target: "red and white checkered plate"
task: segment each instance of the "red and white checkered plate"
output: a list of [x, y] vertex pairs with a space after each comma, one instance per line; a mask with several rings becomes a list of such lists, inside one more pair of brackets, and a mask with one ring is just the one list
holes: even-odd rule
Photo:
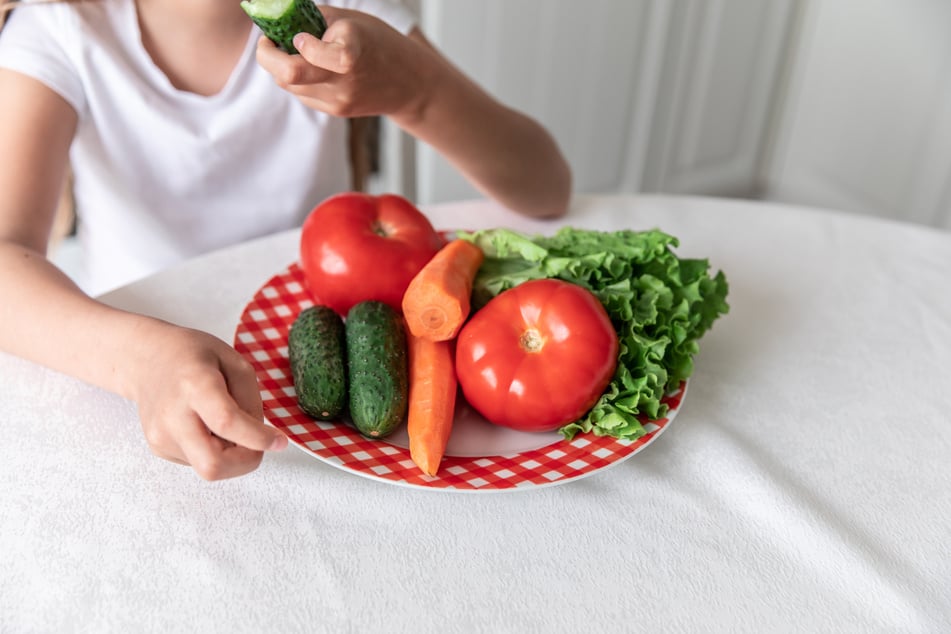
[[261, 389], [265, 416], [269, 423], [286, 434], [291, 442], [320, 460], [353, 473], [388, 483], [420, 488], [471, 492], [516, 490], [565, 483], [597, 472], [631, 457], [658, 437], [679, 411], [688, 384], [664, 398], [669, 408], [666, 418], [645, 422], [646, 435], [632, 441], [581, 433], [569, 442], [557, 432], [545, 434], [519, 432], [489, 424], [460, 398], [447, 451], [436, 477], [423, 474], [410, 458], [405, 426], [384, 440], [369, 440], [345, 422], [323, 422], [310, 418], [298, 408], [288, 360], [287, 337], [289, 329], [299, 312], [315, 302], [306, 287], [302, 269], [295, 263], [270, 279], [254, 296], [243, 312], [235, 333], [235, 348], [251, 362], [256, 371]]

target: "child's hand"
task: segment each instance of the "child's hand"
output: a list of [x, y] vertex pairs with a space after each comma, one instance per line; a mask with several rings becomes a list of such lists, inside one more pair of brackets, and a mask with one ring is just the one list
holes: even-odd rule
[[421, 72], [433, 60], [426, 48], [401, 34], [379, 19], [360, 12], [320, 6], [329, 26], [321, 40], [303, 32], [295, 37], [294, 44], [301, 55], [287, 55], [264, 36], [258, 41], [257, 56], [259, 64], [273, 76], [278, 85], [295, 95], [307, 106], [337, 116], [349, 117], [393, 114], [410, 110], [423, 99], [425, 85]]
[[257, 468], [266, 450], [280, 450], [287, 446], [287, 437], [262, 422], [262, 407], [256, 377], [250, 364], [233, 349], [217, 338], [198, 331], [169, 326], [162, 328], [160, 335], [149, 339], [149, 361], [136, 376], [133, 391], [146, 438], [154, 454], [165, 459], [190, 466], [205, 480], [216, 480], [243, 475]]
[[272, 74], [277, 84], [309, 107], [340, 117], [386, 116], [402, 130], [435, 150], [481, 192], [508, 208], [531, 217], [556, 217], [566, 214], [571, 193], [571, 169], [551, 135], [537, 121], [502, 104], [476, 84], [433, 47], [417, 28], [405, 36], [380, 20], [360, 12], [320, 6], [329, 25], [321, 40], [306, 34], [296, 34], [294, 44], [300, 55], [286, 55], [264, 36], [258, 42], [257, 59], [261, 67]]

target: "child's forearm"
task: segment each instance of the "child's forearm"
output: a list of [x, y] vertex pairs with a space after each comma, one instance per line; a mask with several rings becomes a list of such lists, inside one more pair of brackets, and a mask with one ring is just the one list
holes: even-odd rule
[[390, 115], [394, 122], [413, 136], [432, 146], [485, 193], [512, 209], [531, 216], [548, 217], [561, 215], [566, 211], [571, 193], [571, 171], [556, 143], [546, 130], [535, 121], [499, 103], [434, 51], [419, 33], [411, 35], [423, 48], [417, 70], [422, 76], [426, 91], [404, 111]]
[[136, 398], [135, 375], [126, 369], [134, 366], [138, 349], [134, 342], [148, 335], [147, 330], [161, 327], [161, 322], [108, 307], [88, 297], [42, 255], [30, 249], [11, 242], [0, 242], [0, 295], [5, 298], [0, 313], [0, 349], [43, 365], [129, 398]]
[[0, 308], [0, 348], [129, 398], [136, 402], [143, 431], [153, 453], [168, 460], [191, 465], [201, 477], [211, 480], [237, 476], [257, 468], [265, 450], [282, 450], [288, 443], [282, 433], [265, 425], [256, 379], [252, 366], [224, 342], [208, 334], [109, 307], [84, 295], [72, 282], [37, 252], [11, 241], [0, 241], [0, 293], [7, 301]]
[[410, 134], [433, 147], [484, 193], [521, 214], [543, 217], [559, 216], [566, 212], [571, 192], [571, 171], [553, 138], [534, 120], [500, 104], [444, 58], [416, 28], [406, 37], [377, 19], [357, 11], [326, 7], [325, 13], [329, 26], [321, 40], [304, 33], [296, 35], [293, 43], [301, 55], [286, 55], [265, 37], [258, 41], [257, 59], [281, 87], [295, 95], [307, 106], [337, 116], [351, 117], [384, 114]]

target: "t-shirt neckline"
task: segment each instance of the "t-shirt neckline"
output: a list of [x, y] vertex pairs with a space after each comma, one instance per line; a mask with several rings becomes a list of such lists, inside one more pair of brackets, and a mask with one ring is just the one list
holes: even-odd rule
[[210, 95], [203, 95], [187, 90], [176, 87], [167, 75], [156, 63], [144, 45], [138, 15], [137, 1], [133, 0], [129, 2], [122, 2], [128, 6], [126, 13], [126, 26], [133, 35], [135, 48], [147, 72], [154, 77], [163, 90], [176, 97], [200, 103], [212, 103], [226, 99], [233, 89], [239, 78], [245, 71], [254, 58], [254, 53], [259, 34], [258, 29], [252, 25], [249, 31], [243, 52], [224, 85], [217, 93]]

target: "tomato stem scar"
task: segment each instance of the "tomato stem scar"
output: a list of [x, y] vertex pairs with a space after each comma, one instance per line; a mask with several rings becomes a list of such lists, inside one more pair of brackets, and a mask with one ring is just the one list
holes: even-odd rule
[[520, 346], [526, 351], [530, 353], [538, 353], [543, 349], [545, 341], [537, 329], [531, 328], [523, 332], [519, 339]]

